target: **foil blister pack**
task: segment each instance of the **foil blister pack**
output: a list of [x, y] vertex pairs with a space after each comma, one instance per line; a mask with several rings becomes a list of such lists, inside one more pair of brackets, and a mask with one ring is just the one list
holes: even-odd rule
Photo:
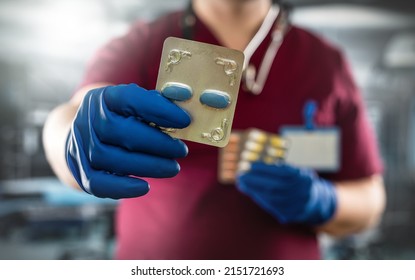
[[168, 37], [164, 43], [156, 88], [164, 96], [185, 110], [191, 115], [192, 121], [188, 127], [181, 129], [164, 128], [164, 131], [172, 137], [215, 146], [222, 147], [228, 145], [241, 80], [244, 57], [243, 52], [219, 46], [172, 37]]

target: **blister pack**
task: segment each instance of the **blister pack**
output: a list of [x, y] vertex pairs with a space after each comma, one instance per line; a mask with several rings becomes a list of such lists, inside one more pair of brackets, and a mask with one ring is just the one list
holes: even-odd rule
[[243, 172], [249, 170], [251, 162], [260, 161], [270, 164], [282, 161], [285, 159], [289, 145], [288, 141], [279, 135], [270, 133], [257, 129], [249, 129], [245, 131], [235, 131], [231, 133], [229, 144], [220, 150], [218, 168], [218, 181], [224, 184], [234, 183], [236, 177], [239, 172]]
[[171, 100], [191, 115], [192, 121], [188, 127], [180, 129], [163, 128], [166, 133], [176, 138], [221, 147], [226, 146], [229, 140], [243, 69], [244, 54], [240, 51], [214, 45], [173, 37], [169, 37], [164, 42], [156, 89], [160, 91], [162, 95]]

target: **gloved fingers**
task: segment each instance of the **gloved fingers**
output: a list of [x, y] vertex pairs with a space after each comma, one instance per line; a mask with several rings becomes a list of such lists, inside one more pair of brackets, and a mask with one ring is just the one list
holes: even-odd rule
[[263, 192], [269, 189], [270, 189], [270, 184], [274, 183], [272, 181], [260, 176], [256, 176], [255, 174], [249, 173], [243, 173], [237, 177], [237, 186], [239, 190], [246, 194], [249, 194], [255, 192]]
[[176, 176], [180, 169], [179, 164], [174, 160], [143, 153], [133, 153], [127, 150], [114, 146], [102, 144], [97, 145], [93, 145], [92, 150], [88, 153], [90, 164], [93, 169], [107, 171], [107, 172], [122, 175], [132, 175], [141, 177], [166, 178]]
[[129, 176], [120, 176], [113, 174], [107, 173], [103, 171], [96, 170], [92, 170], [89, 176], [89, 191], [94, 195], [98, 197], [105, 198], [111, 198], [116, 199], [138, 197], [146, 194], [149, 190], [149, 186], [147, 182], [141, 179], [137, 178], [133, 178]]
[[157, 91], [144, 89], [134, 84], [125, 85], [111, 86], [99, 90], [104, 90], [103, 95], [105, 103], [111, 111], [124, 116], [133, 116], [138, 117], [148, 122], [152, 122], [161, 127], [174, 128], [183, 128], [189, 125], [191, 121], [189, 114], [172, 102], [163, 96]]
[[296, 180], [292, 180], [291, 178], [286, 178], [267, 174], [265, 175], [261, 173], [258, 174], [251, 170], [251, 171], [241, 174], [238, 178], [238, 182], [244, 182], [246, 187], [258, 192], [264, 192], [268, 193], [277, 192], [277, 191], [284, 194], [286, 193], [295, 192], [297, 188]]
[[277, 209], [273, 203], [263, 197], [263, 196], [256, 193], [254, 193], [250, 195], [251, 199], [259, 206], [267, 212], [276, 218], [282, 223], [285, 223], [286, 221], [285, 216], [281, 213]]
[[180, 140], [171, 137], [157, 128], [150, 126], [134, 117], [124, 117], [111, 112], [109, 112], [106, 121], [104, 122], [95, 117], [93, 126], [95, 133], [101, 142], [112, 145], [122, 147], [132, 152], [142, 152], [168, 158], [178, 158], [186, 156], [188, 152], [187, 146]]
[[261, 195], [256, 193], [249, 195], [254, 202], [271, 215], [275, 217], [280, 223], [285, 224], [295, 222], [301, 222], [307, 220], [307, 211], [302, 207], [294, 207], [292, 206], [299, 202], [294, 201], [290, 202], [287, 200], [282, 199], [278, 200], [272, 199], [268, 199]]
[[259, 188], [266, 189], [272, 186], [275, 188], [284, 188], [293, 186], [298, 185], [300, 178], [297, 172], [289, 173], [284, 172], [279, 168], [274, 165], [261, 162], [254, 162], [251, 166], [250, 170], [240, 175], [243, 178], [250, 181], [250, 185], [254, 186], [255, 185]]
[[261, 174], [265, 176], [271, 176], [285, 178], [295, 177], [299, 175], [301, 170], [299, 168], [283, 163], [267, 164], [263, 162], [254, 162], [251, 164], [251, 168], [249, 172], [255, 173], [257, 174]]
[[137, 178], [138, 179], [131, 178], [127, 176], [119, 176], [100, 170], [96, 170], [92, 168], [87, 158], [80, 149], [79, 143], [71, 140], [71, 138], [68, 138], [68, 146], [67, 163], [75, 178], [82, 189], [88, 193], [96, 196], [105, 198], [105, 197], [117, 199], [122, 198], [126, 198], [142, 196], [148, 192], [149, 187], [147, 182]]
[[247, 195], [261, 207], [276, 218], [282, 223], [286, 223], [290, 221], [294, 221], [297, 217], [303, 215], [303, 210], [308, 200], [307, 196], [301, 192], [297, 192], [295, 188], [286, 188], [282, 189], [271, 187], [270, 182], [263, 181], [260, 177], [247, 176], [249, 177], [242, 177], [237, 187], [241, 190], [241, 192]]

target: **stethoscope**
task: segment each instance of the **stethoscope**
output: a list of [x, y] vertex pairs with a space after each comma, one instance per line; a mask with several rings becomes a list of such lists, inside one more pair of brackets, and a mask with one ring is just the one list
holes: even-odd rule
[[[248, 91], [255, 95], [259, 95], [262, 91], [267, 80], [271, 67], [280, 47], [289, 28], [288, 15], [287, 10], [280, 5], [273, 4], [270, 8], [263, 22], [255, 35], [248, 44], [244, 51], [245, 58], [243, 68], [243, 74], [244, 88]], [[182, 19], [183, 38], [191, 40], [193, 37], [193, 28], [195, 21], [195, 16], [192, 5], [192, 1], [189, 1], [189, 3]], [[253, 64], [249, 63], [252, 56], [271, 30], [272, 28], [271, 41], [263, 57], [258, 69]]]

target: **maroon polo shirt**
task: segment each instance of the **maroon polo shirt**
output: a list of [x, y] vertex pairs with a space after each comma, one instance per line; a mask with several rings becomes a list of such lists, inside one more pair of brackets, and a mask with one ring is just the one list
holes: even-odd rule
[[[151, 190], [145, 197], [121, 200], [116, 219], [116, 258], [123, 259], [316, 259], [320, 257], [317, 239], [312, 229], [302, 225], [282, 225], [234, 187], [221, 185], [217, 181], [217, 168], [218, 148], [188, 142], [189, 156], [180, 160], [181, 170], [176, 177], [169, 179], [149, 179]], [[382, 172], [382, 165], [372, 130], [368, 123], [361, 96], [353, 80], [350, 70], [341, 53], [333, 46], [309, 32], [293, 26], [288, 33], [275, 59], [263, 92], [257, 96], [244, 91], [242, 86], [238, 98], [233, 129], [244, 129], [254, 127], [276, 133], [282, 125], [303, 125], [302, 109], [307, 100], [314, 99], [318, 102], [317, 124], [323, 126], [337, 125], [341, 130], [342, 155], [341, 170], [336, 174], [320, 174], [330, 180], [352, 180]], [[155, 89], [163, 41], [168, 36], [183, 37], [183, 32], [180, 26], [182, 16], [181, 11], [161, 17], [152, 23], [135, 23], [126, 35], [113, 40], [98, 52], [90, 63], [85, 78], [80, 86], [96, 82], [127, 83], [136, 83], [147, 89]], [[221, 45], [215, 37], [203, 23], [197, 20], [193, 30], [194, 40]], [[269, 34], [252, 57], [251, 62], [258, 67], [270, 41]]]

